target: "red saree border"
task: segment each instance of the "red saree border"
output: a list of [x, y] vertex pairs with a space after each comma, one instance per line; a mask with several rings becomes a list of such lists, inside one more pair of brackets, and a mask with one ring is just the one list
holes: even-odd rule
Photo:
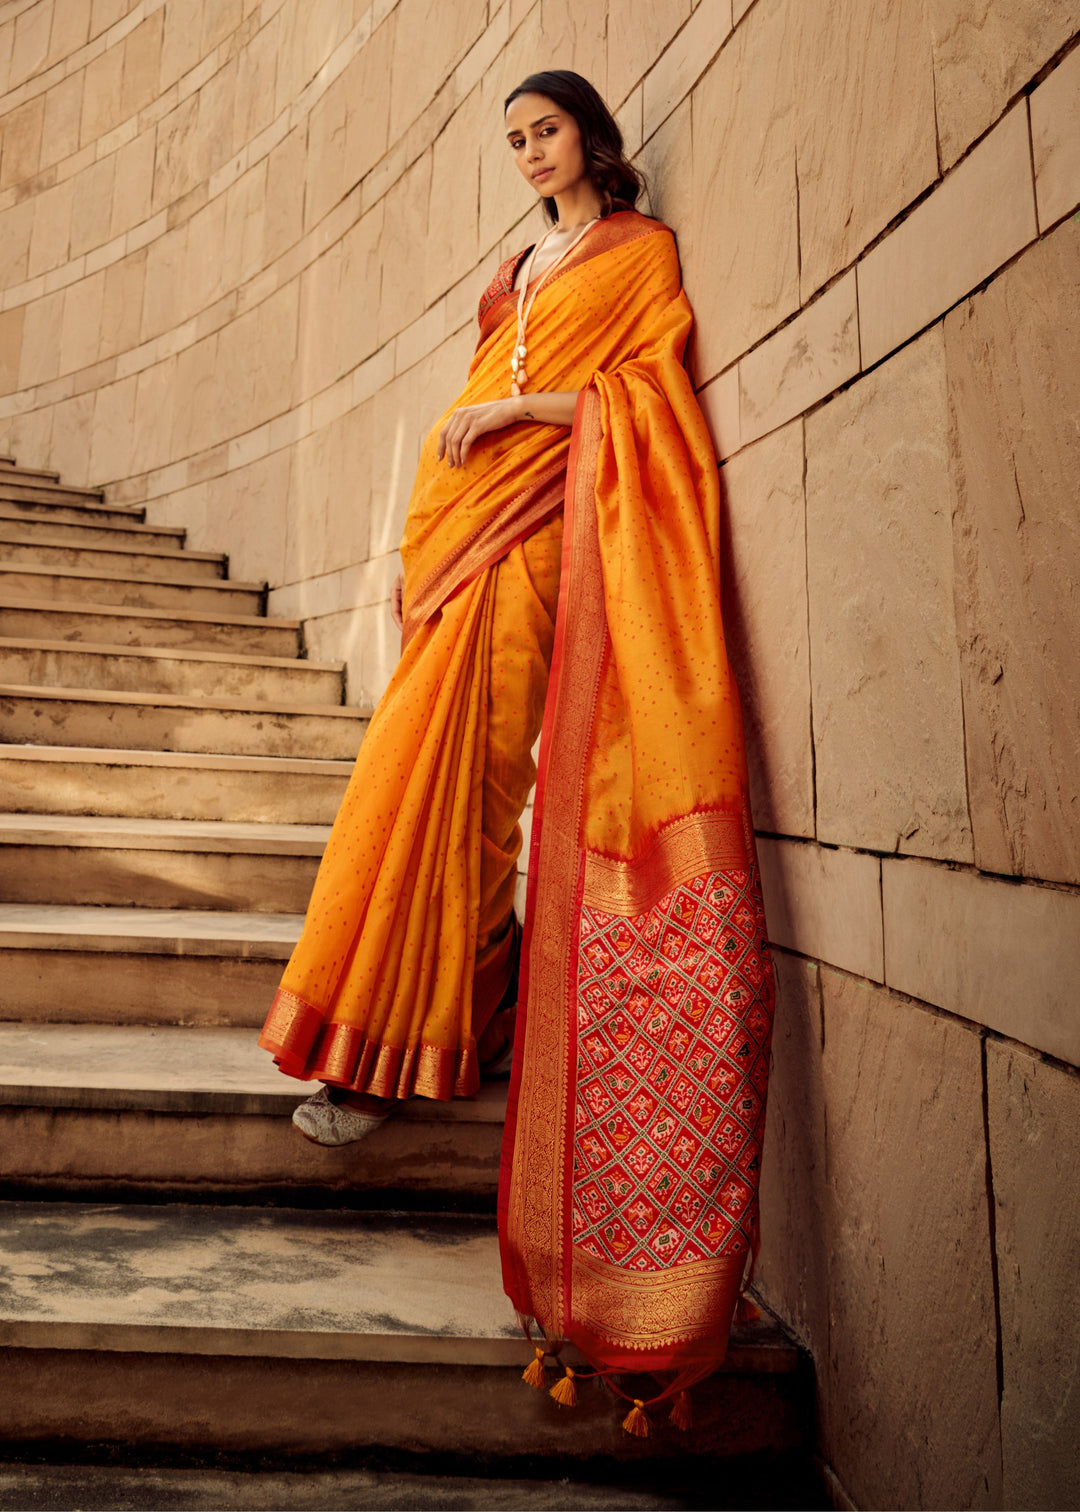
[[[656, 1273], [638, 1275], [613, 1266], [575, 1247], [572, 1256], [575, 1316], [572, 1340], [588, 1356], [602, 1354], [609, 1370], [641, 1370], [643, 1353], [650, 1354], [648, 1370], [683, 1369], [693, 1359], [695, 1343], [700, 1361], [711, 1369], [722, 1355], [745, 1267], [746, 1255], [726, 1256]], [[707, 1286], [715, 1303], [706, 1314], [700, 1305], [703, 1286]]]
[[[589, 387], [579, 393], [567, 469], [562, 576], [549, 687], [544, 714], [532, 832], [517, 1033], [504, 1136], [499, 1197], [499, 1226], [505, 1286], [517, 1305], [558, 1332], [569, 1315], [570, 1275], [563, 1271], [572, 1150], [567, 1113], [574, 1042], [571, 1019], [581, 887], [579, 860], [583, 772], [607, 641], [606, 622], [594, 503], [597, 458], [602, 431], [599, 394]], [[523, 1096], [522, 1068], [525, 1063], [550, 1068], [550, 1076], [532, 1077]], [[549, 1266], [528, 1269], [529, 1252], [549, 1257]], [[576, 781], [550, 781], [553, 770], [578, 774]], [[514, 1152], [517, 1145], [523, 1152], [519, 1177], [513, 1178]], [[566, 666], [574, 667], [574, 678], [563, 676]]]
[[561, 460], [544, 471], [534, 484], [514, 496], [498, 513], [457, 546], [418, 587], [406, 603], [402, 639], [403, 649], [423, 623], [449, 599], [484, 571], [498, 562], [517, 544], [531, 534], [562, 506], [565, 488], [566, 466]]
[[271, 1053], [283, 1072], [300, 1080], [316, 1080], [355, 1091], [399, 1099], [417, 1095], [439, 1100], [472, 1096], [478, 1090], [480, 1079], [474, 1038], [457, 1052], [420, 1042], [402, 1048], [371, 1040], [349, 1025], [324, 1023], [324, 1011], [287, 989], [278, 989], [257, 1044]]

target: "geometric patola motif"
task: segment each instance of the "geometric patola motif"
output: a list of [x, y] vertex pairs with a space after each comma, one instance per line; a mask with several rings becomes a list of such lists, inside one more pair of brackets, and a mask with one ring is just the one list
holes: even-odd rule
[[680, 885], [638, 917], [626, 918], [583, 907], [579, 950], [577, 1064], [572, 1222], [574, 1246], [624, 1269], [646, 1273], [747, 1250], [757, 1218], [756, 1194], [763, 1133], [774, 985], [756, 867], [714, 872]]

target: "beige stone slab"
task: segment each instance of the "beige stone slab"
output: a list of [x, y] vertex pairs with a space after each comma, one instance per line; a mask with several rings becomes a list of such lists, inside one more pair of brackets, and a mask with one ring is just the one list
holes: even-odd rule
[[737, 362], [699, 391], [697, 396], [708, 424], [717, 458], [721, 460], [731, 457], [741, 446], [739, 403], [739, 374]]
[[1080, 1331], [1075, 1308], [1076, 1277], [1080, 1272], [1080, 1170], [1075, 1155], [1080, 1146], [1080, 1077], [991, 1038], [987, 1044], [988, 1113], [999, 1276], [1003, 1370], [1002, 1414], [1003, 1507], [1068, 1507], [1080, 1501], [1080, 1457], [1077, 1452], [1080, 1411]]
[[0, 1335], [4, 1345], [179, 1352], [494, 1364], [519, 1360], [522, 1338], [509, 1302], [502, 1294], [496, 1237], [489, 1218], [432, 1217], [403, 1224], [399, 1216], [202, 1208], [99, 1208], [3, 1211], [5, 1249], [19, 1278], [4, 1304]]
[[827, 5], [796, 2], [792, 8], [797, 136], [802, 299], [806, 299], [846, 266], [938, 176], [932, 55], [922, 0], [831, 0]]
[[956, 489], [954, 524], [956, 595], [975, 862], [986, 870], [1080, 883], [1080, 662], [1077, 657], [1077, 628], [1080, 611], [1080, 542], [1076, 506], [1080, 458], [1080, 300], [1080, 223], [1070, 219], [1033, 246], [985, 290], [960, 306], [944, 322]]
[[691, 16], [693, 0], [614, 0], [610, 1], [607, 16], [607, 91], [612, 103], [621, 102], [645, 71], [648, 62], [660, 56], [683, 25]]
[[946, 311], [1035, 237], [1036, 227], [1026, 101], [1021, 101], [912, 213], [860, 262], [857, 269], [859, 312], [863, 365], [869, 367]]
[[823, 1026], [818, 966], [777, 952], [773, 958], [778, 980], [760, 1193], [761, 1215], [761, 1249], [755, 1274], [755, 1290], [820, 1362], [828, 1356], [828, 1272], [829, 1238], [826, 1227], [827, 1182], [825, 1132], [826, 1116], [822, 1077]]
[[1080, 51], [1074, 49], [1030, 96], [1032, 143], [1040, 229], [1046, 229], [1080, 203]]
[[[355, 1201], [358, 1192], [421, 1194], [438, 1202], [452, 1194], [491, 1204], [496, 1192], [502, 1129], [502, 1088], [485, 1089], [476, 1100], [436, 1103], [426, 1099], [413, 1100], [373, 1139], [331, 1151], [298, 1137], [288, 1115], [309, 1088], [294, 1082], [292, 1097], [282, 1110], [260, 1114], [203, 1110], [189, 1115], [118, 1107], [10, 1105], [0, 1114], [7, 1180], [31, 1196], [38, 1193], [131, 1200], [166, 1197], [180, 1201], [315, 1198], [323, 1204], [331, 1194], [345, 1205]], [[489, 1089], [498, 1095], [497, 1120], [484, 1121], [484, 1096]], [[253, 1045], [266, 1004], [248, 1027], [238, 1031]]]
[[1080, 28], [1080, 4], [1075, 0], [1011, 0], [1006, 6], [989, 0], [929, 0], [926, 12], [933, 40], [936, 83], [936, 114], [942, 164], [948, 168], [976, 138], [993, 124], [1012, 98]]
[[814, 829], [813, 767], [810, 707], [810, 648], [807, 618], [802, 426], [795, 423], [731, 459], [721, 471], [726, 521], [722, 555], [725, 634], [744, 713], [753, 812], [757, 829], [810, 836]]
[[270, 620], [257, 616], [217, 616], [207, 611], [172, 612], [89, 604], [0, 594], [0, 630], [4, 635], [64, 641], [69, 644], [93, 642], [139, 647], [199, 648], [199, 653], [261, 655], [277, 653], [273, 659], [289, 660], [299, 652], [299, 621], [276, 617]]
[[794, 320], [749, 353], [739, 362], [740, 407], [740, 438], [743, 445], [788, 422], [854, 376], [860, 369], [855, 274], [852, 270]]
[[133, 607], [209, 610], [217, 608], [224, 613], [256, 613], [260, 609], [264, 590], [260, 584], [192, 579], [181, 581], [153, 577], [133, 578], [99, 569], [92, 572], [63, 566], [37, 567], [30, 564], [6, 565], [0, 560], [0, 593], [36, 598], [54, 595], [59, 598]]
[[17, 527], [6, 527], [0, 523], [0, 560], [13, 564], [25, 563], [43, 566], [65, 566], [91, 573], [101, 570], [135, 576], [165, 577], [172, 572], [185, 580], [195, 578], [213, 580], [225, 578], [226, 560], [221, 554], [163, 549], [116, 550], [105, 544], [89, 543], [71, 544], [62, 540], [23, 536]]
[[194, 694], [142, 693], [0, 684], [0, 701], [5, 735], [10, 741], [106, 748], [163, 750], [344, 760], [355, 759], [367, 720], [353, 710], [327, 704], [293, 709], [270, 702], [213, 699]]
[[303, 919], [301, 915], [268, 915], [201, 910], [104, 909], [85, 907], [12, 904], [0, 906], [0, 929], [8, 948], [32, 947], [46, 935], [53, 949], [142, 951], [150, 954], [215, 953], [259, 954], [263, 944], [269, 947], [267, 954], [279, 957], [281, 945], [290, 947], [298, 940]]
[[732, 29], [729, 6], [721, 0], [712, 0], [706, 4], [699, 3], [644, 78], [643, 107], [643, 137], [647, 139], [691, 91], [695, 83], [726, 41]]
[[29, 512], [27, 507], [16, 502], [0, 502], [0, 530], [13, 532], [28, 541], [44, 538], [75, 544], [107, 545], [116, 547], [182, 549], [184, 542], [185, 527], [152, 526], [139, 523], [119, 524], [56, 520], [46, 515]]
[[215, 851], [287, 854], [305, 856], [321, 855], [330, 831], [328, 826], [308, 825], [238, 823], [225, 821], [166, 820], [89, 816], [40, 815], [34, 817], [0, 812], [0, 844], [75, 846]]
[[136, 907], [158, 909], [220, 909], [273, 914], [303, 912], [309, 903], [319, 864], [319, 849], [309, 856], [278, 848], [270, 841], [229, 849], [192, 839], [158, 847], [147, 836], [130, 848], [116, 835], [100, 845], [98, 837], [80, 834], [70, 846], [55, 836], [14, 839], [5, 832], [0, 835], [3, 867], [0, 871], [0, 902]]
[[1080, 968], [1080, 895], [1045, 887], [1011, 883], [969, 871], [957, 871], [922, 861], [885, 859], [882, 864], [886, 981], [893, 987], [1071, 1063], [1080, 1065], [1080, 1014], [1077, 1010], [1075, 986]]
[[[211, 692], [217, 697], [272, 704], [341, 705], [343, 687], [342, 668], [302, 660], [264, 659], [215, 652], [167, 651], [163, 649], [19, 639], [0, 635], [0, 662], [5, 678], [18, 684], [189, 696]], [[0, 609], [0, 632], [5, 617]]]
[[951, 522], [953, 494], [943, 339], [938, 327], [806, 419], [807, 549], [818, 839], [859, 848], [972, 860], [973, 850], [968, 819], [959, 657], [955, 622]]
[[769, 937], [780, 945], [878, 982], [885, 980], [882, 932], [880, 860], [875, 856], [799, 842], [760, 837], [758, 843]]
[[691, 255], [684, 260], [684, 279], [698, 320], [696, 378], [700, 385], [725, 368], [799, 306], [797, 207], [795, 167], [794, 79], [788, 3], [756, 4], [692, 92], [692, 177], [698, 187], [691, 227]]
[[[27, 1106], [175, 1112], [289, 1116], [310, 1089], [282, 1073], [247, 1028], [163, 1027], [0, 1023], [0, 1078], [4, 1101]], [[486, 1082], [475, 1098], [440, 1101], [417, 1097], [404, 1103], [398, 1117], [430, 1126], [461, 1122], [503, 1124], [507, 1082]]]
[[0, 944], [0, 1017], [29, 1025], [54, 1024], [212, 1025], [243, 1026], [256, 1033], [264, 1020], [289, 954], [289, 945], [264, 944], [260, 953], [241, 954], [228, 950], [160, 954], [148, 950], [102, 949], [109, 943], [104, 935], [90, 942], [95, 948], [58, 949], [58, 939], [41, 936], [36, 944], [26, 935], [15, 945]]
[[826, 1108], [828, 1193], [825, 1222], [829, 1259], [829, 1337], [827, 1359], [819, 1375], [823, 1453], [858, 1507], [1001, 1507], [995, 1311], [986, 1174], [980, 1037], [955, 1022], [900, 1002], [887, 991], [823, 969], [821, 975], [824, 1011], [823, 1094]]
[[332, 823], [353, 768], [350, 762], [144, 751], [82, 750], [76, 748], [8, 745], [0, 746], [0, 807], [10, 811], [269, 822]]

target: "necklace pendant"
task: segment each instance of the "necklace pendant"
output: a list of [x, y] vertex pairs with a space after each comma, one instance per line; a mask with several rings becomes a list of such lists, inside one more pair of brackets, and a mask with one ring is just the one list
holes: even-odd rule
[[517, 351], [516, 355], [520, 358], [523, 359], [527, 357], [527, 347], [523, 344], [518, 344]]
[[515, 381], [510, 384], [510, 391], [511, 397], [518, 397], [521, 393], [521, 389], [519, 383]]

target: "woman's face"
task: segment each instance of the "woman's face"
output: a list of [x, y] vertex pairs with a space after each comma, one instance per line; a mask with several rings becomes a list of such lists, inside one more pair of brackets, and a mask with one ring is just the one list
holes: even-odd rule
[[542, 197], [550, 198], [573, 188], [586, 178], [586, 165], [580, 130], [575, 119], [546, 96], [530, 93], [515, 97], [506, 113], [507, 137], [517, 166], [525, 178]]

